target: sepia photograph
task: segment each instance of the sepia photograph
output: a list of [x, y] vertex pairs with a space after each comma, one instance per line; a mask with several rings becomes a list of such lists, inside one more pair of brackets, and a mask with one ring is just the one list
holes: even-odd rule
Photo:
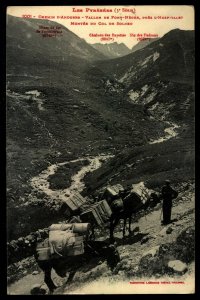
[[13, 295], [170, 294], [195, 294], [195, 75], [195, 7], [187, 5], [102, 5], [28, 6], [8, 6], [6, 13], [6, 140], [7, 280], [7, 295]]

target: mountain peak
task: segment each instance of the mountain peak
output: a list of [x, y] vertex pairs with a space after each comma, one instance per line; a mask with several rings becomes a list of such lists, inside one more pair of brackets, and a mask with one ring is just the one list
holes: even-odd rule
[[[67, 59], [71, 56], [89, 61], [100, 60], [105, 59], [105, 56], [97, 50], [92, 47], [85, 40], [78, 37], [78, 36], [63, 25], [54, 21], [43, 19], [26, 19], [9, 15], [7, 17], [7, 29], [8, 43], [14, 36], [16, 40], [23, 38], [23, 43], [26, 43], [26, 49], [30, 49], [31, 52], [33, 48], [38, 50], [36, 51], [43, 51], [52, 56], [55, 52], [57, 57], [59, 56]], [[51, 38], [44, 38], [42, 34], [40, 34], [39, 30], [40, 26], [48, 27], [53, 26], [59, 26], [62, 32], [62, 39], [58, 36]]]
[[138, 50], [140, 50], [149, 45], [153, 42], [158, 40], [160, 38], [148, 38], [150, 39], [145, 39], [140, 41], [135, 45], [132, 47], [132, 52], [134, 52]]
[[183, 37], [187, 38], [191, 36], [192, 37], [194, 37], [194, 30], [182, 30], [178, 28], [174, 29], [166, 33], [163, 37], [164, 38], [168, 38], [168, 37], [172, 39], [173, 38], [185, 38]]

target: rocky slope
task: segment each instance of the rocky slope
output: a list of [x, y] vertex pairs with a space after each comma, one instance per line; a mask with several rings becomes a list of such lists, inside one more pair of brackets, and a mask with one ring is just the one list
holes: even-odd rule
[[194, 70], [194, 31], [186, 31], [178, 29], [174, 29], [163, 36], [163, 37], [140, 50], [123, 57], [104, 62], [102, 61], [97, 64], [100, 68], [108, 73], [113, 74], [122, 82], [125, 81], [128, 88], [134, 80], [138, 84], [143, 78], [143, 80], [148, 78], [148, 82], [156, 82], [160, 80], [167, 80], [165, 81], [193, 84]]
[[[166, 176], [174, 181], [179, 180], [186, 180], [190, 178], [194, 178], [194, 32], [190, 31], [172, 30], [159, 40], [134, 53], [128, 55], [124, 57], [108, 61], [106, 64], [102, 62], [96, 64], [102, 71], [114, 74], [115, 79], [124, 85], [123, 92], [125, 98], [134, 106], [142, 106], [149, 118], [153, 120], [159, 120], [165, 127], [165, 134], [162, 135], [158, 134], [157, 138], [149, 141], [144, 146], [133, 149], [124, 149], [121, 155], [117, 156], [100, 169], [86, 179], [89, 191], [95, 190], [95, 187], [106, 184], [107, 179], [112, 183], [116, 183], [123, 181], [130, 183], [135, 183], [142, 178], [148, 183], [159, 186]], [[135, 127], [139, 124], [135, 123]]]
[[131, 52], [137, 52], [135, 51], [140, 50], [142, 49], [148, 45], [149, 45], [153, 42], [159, 39], [160, 38], [147, 38], [142, 40], [132, 47]]
[[[62, 213], [59, 197], [67, 188], [70, 192], [79, 191], [91, 199], [99, 193], [100, 189], [108, 184], [121, 183], [124, 187], [143, 180], [146, 186], [159, 190], [165, 179], [169, 178], [181, 192], [174, 208], [174, 214], [179, 220], [171, 225], [170, 233], [162, 231], [160, 224], [160, 210], [150, 210], [147, 220], [142, 215], [138, 223], [142, 230], [137, 234], [127, 238], [123, 246], [119, 226], [116, 231], [118, 246], [123, 259], [116, 272], [114, 280], [131, 280], [133, 276], [170, 276], [173, 263], [167, 264], [171, 261], [179, 259], [186, 265], [185, 272], [189, 272], [193, 257], [187, 245], [181, 254], [182, 240], [187, 240], [190, 245], [193, 238], [194, 208], [194, 84], [194, 32], [188, 31], [173, 30], [157, 41], [133, 53], [116, 59], [96, 61], [105, 57], [62, 26], [64, 38], [43, 38], [34, 32], [40, 23], [53, 27], [54, 21], [25, 20], [8, 16], [7, 37], [7, 196], [8, 237], [11, 254], [9, 261], [9, 282], [18, 281], [9, 287], [9, 293], [29, 293], [33, 283], [43, 283], [40, 271], [30, 257], [33, 241], [46, 233], [45, 228], [51, 224], [63, 221], [65, 217]], [[111, 282], [113, 277], [105, 264], [101, 264], [96, 270], [81, 271], [76, 280], [83, 278], [83, 290], [88, 287], [87, 279], [91, 276], [95, 280], [107, 273]], [[153, 246], [159, 246], [154, 256], [142, 259], [143, 254]], [[172, 245], [165, 245], [171, 256], [166, 258], [161, 245], [167, 242]], [[106, 229], [98, 235], [105, 240], [108, 236]], [[152, 273], [145, 273], [147, 264], [152, 264]], [[75, 292], [81, 287], [74, 283], [70, 288]], [[144, 243], [140, 241], [143, 237], [149, 238]], [[126, 264], [129, 271], [133, 270], [133, 274], [127, 274]], [[66, 293], [63, 287], [58, 293]], [[109, 159], [97, 160], [103, 156]], [[96, 162], [91, 167], [91, 161]], [[62, 281], [57, 277], [58, 283]]]
[[[89, 263], [81, 268], [76, 274], [72, 283], [68, 286], [65, 285], [66, 279], [59, 278], [53, 271], [53, 277], [56, 284], [60, 286], [54, 294], [99, 293], [138, 293], [147, 293], [149, 286], [145, 285], [138, 287], [130, 285], [130, 282], [154, 282], [152, 293], [167, 292], [168, 287], [177, 293], [194, 293], [194, 185], [191, 181], [173, 186], [179, 191], [179, 196], [174, 202], [172, 213], [172, 219], [173, 223], [164, 227], [160, 225], [161, 217], [161, 203], [154, 208], [149, 209], [145, 217], [143, 213], [136, 216], [135, 221], [132, 222], [132, 233], [122, 240], [122, 230], [123, 224], [118, 225], [115, 231], [115, 235], [118, 249], [120, 253], [121, 261], [114, 270], [114, 274], [109, 270], [105, 262], [100, 262], [95, 268]], [[43, 275], [32, 258], [28, 258], [16, 263], [10, 267], [9, 272], [13, 277], [12, 281], [15, 277], [15, 282], [8, 287], [8, 294], [30, 294], [31, 290], [37, 286], [39, 293], [48, 293], [47, 288], [43, 280]], [[108, 230], [99, 231], [99, 240], [105, 240], [108, 236]], [[160, 282], [159, 286], [155, 286], [155, 282]], [[165, 282], [165, 287], [161, 284]], [[179, 285], [175, 284], [179, 281]]]
[[[38, 211], [42, 211], [43, 215], [40, 226], [45, 227], [45, 223], [49, 220], [49, 211], [41, 207], [22, 207], [21, 203], [26, 203], [32, 191], [30, 180], [48, 166], [55, 163], [92, 155], [116, 153], [121, 149], [133, 145], [141, 145], [154, 138], [158, 133], [162, 134], [165, 126], [158, 121], [150, 119], [140, 105], [133, 105], [124, 98], [122, 84], [112, 80], [110, 76], [94, 66], [91, 60], [100, 58], [99, 53], [76, 36], [63, 27], [63, 38], [43, 38], [35, 31], [39, 24], [55, 25], [55, 22], [36, 20], [26, 20], [8, 16], [7, 25], [7, 169], [8, 236], [8, 240], [20, 237], [21, 232], [24, 236], [31, 231], [36, 230]], [[79, 43], [82, 50], [73, 49]], [[37, 194], [38, 199], [43, 199], [43, 194]], [[140, 128], [134, 125], [140, 121]], [[34, 202], [35, 197], [31, 196]], [[73, 51], [74, 55], [70, 55]]]

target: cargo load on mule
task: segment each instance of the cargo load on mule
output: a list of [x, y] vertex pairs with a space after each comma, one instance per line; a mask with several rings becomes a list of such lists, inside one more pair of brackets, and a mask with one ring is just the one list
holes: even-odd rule
[[[140, 182], [136, 184], [132, 184], [130, 189], [128, 191], [127, 196], [126, 194], [124, 198], [122, 194], [123, 203], [123, 207], [127, 212], [130, 211], [135, 212], [139, 209], [143, 207], [144, 208], [147, 204], [150, 205], [151, 199], [151, 195], [153, 191], [145, 187], [144, 182]], [[111, 206], [112, 208], [112, 203]]]
[[52, 224], [49, 228], [49, 238], [42, 242], [37, 244], [36, 250], [38, 258], [37, 257], [38, 261], [42, 261], [47, 260], [58, 257], [76, 256], [84, 253], [84, 240], [86, 240], [88, 236], [91, 225], [88, 223], [74, 223], [72, 224]]
[[[112, 208], [112, 212], [113, 212], [110, 219], [110, 241], [114, 243], [114, 230], [117, 225], [118, 224], [120, 219], [124, 219], [123, 233], [123, 237], [125, 237], [126, 229], [126, 224], [127, 220], [129, 220], [129, 224], [128, 229], [130, 235], [131, 233], [131, 226], [132, 216], [136, 216], [139, 212], [143, 210], [144, 211], [149, 207], [150, 207], [152, 195], [153, 190], [149, 190], [149, 189], [145, 187], [144, 182], [140, 182], [129, 187], [129, 185], [124, 191], [120, 191], [118, 197], [111, 202], [110, 207]], [[155, 201], [157, 197], [156, 195], [154, 191]]]
[[139, 182], [141, 183], [133, 184], [132, 183], [132, 188], [130, 192], [131, 193], [136, 193], [140, 198], [143, 204], [147, 202], [146, 201], [150, 198], [151, 194], [153, 191], [145, 187], [144, 182]]
[[64, 210], [64, 214], [66, 209], [69, 213], [68, 217], [72, 216], [70, 221], [67, 221], [70, 223], [75, 222], [71, 220], [78, 217], [77, 222], [91, 223], [92, 230], [91, 228], [92, 233], [93, 237], [94, 240], [94, 228], [97, 226], [104, 227], [107, 222], [108, 222], [112, 212], [106, 200], [102, 200], [98, 202], [94, 203], [94, 201], [93, 200], [88, 198], [89, 197], [82, 197], [78, 192], [68, 198], [64, 201], [62, 209]]
[[102, 227], [108, 222], [110, 217], [112, 213], [111, 209], [106, 200], [102, 200], [92, 205], [87, 209], [83, 211], [80, 215], [81, 220], [84, 222], [86, 222], [86, 221], [90, 223], [94, 226], [98, 226]]
[[68, 197], [67, 196], [65, 200], [63, 200], [62, 209], [66, 211], [68, 211], [69, 215], [72, 214], [74, 214], [76, 212], [84, 205], [88, 202], [88, 198], [84, 198], [80, 193], [77, 192], [72, 195]]
[[94, 204], [85, 203], [80, 207], [80, 211], [82, 211], [79, 216], [73, 216], [68, 223], [58, 224], [52, 224], [49, 228], [49, 238], [42, 242], [37, 244], [36, 253], [37, 251], [38, 261], [42, 261], [51, 259], [57, 257], [63, 257], [80, 255], [84, 253], [84, 241], [91, 239], [92, 235], [94, 238], [94, 230], [95, 226], [104, 227], [108, 221], [112, 213], [111, 209], [106, 200], [102, 200]]
[[109, 205], [117, 198], [119, 198], [120, 192], [124, 191], [124, 189], [122, 185], [121, 184], [117, 184], [112, 186], [107, 186], [103, 193], [102, 192], [101, 200], [102, 198], [106, 199]]

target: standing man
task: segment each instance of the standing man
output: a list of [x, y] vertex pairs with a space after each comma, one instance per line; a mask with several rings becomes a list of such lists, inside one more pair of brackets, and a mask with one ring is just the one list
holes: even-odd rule
[[178, 195], [178, 194], [175, 190], [174, 191], [170, 185], [170, 181], [166, 179], [165, 184], [162, 188], [162, 192], [163, 204], [162, 210], [163, 208], [163, 220], [162, 224], [165, 225], [170, 223], [171, 221], [171, 215], [172, 203], [172, 199], [176, 198]]

